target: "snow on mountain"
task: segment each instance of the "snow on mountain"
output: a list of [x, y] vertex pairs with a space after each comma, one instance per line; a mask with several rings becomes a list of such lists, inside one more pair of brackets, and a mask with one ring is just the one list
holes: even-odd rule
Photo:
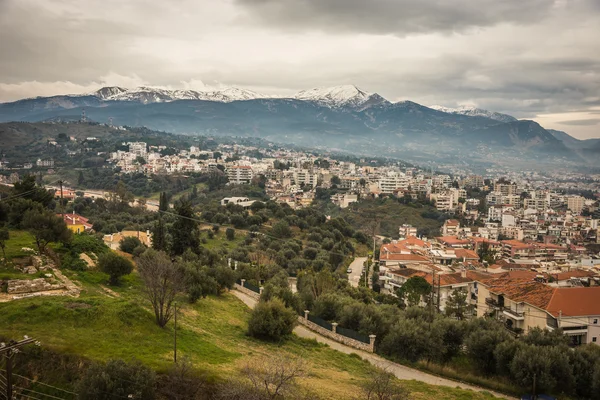
[[343, 85], [332, 87], [320, 87], [301, 91], [295, 94], [293, 98], [299, 100], [316, 102], [318, 104], [333, 108], [349, 107], [357, 109], [364, 108], [364, 106], [370, 106], [389, 102], [378, 94], [371, 94], [360, 89], [353, 85]]
[[227, 87], [210, 91], [178, 90], [173, 90], [148, 87], [139, 87], [131, 89], [126, 89], [118, 87], [105, 87], [91, 94], [103, 100], [114, 101], [133, 101], [145, 104], [151, 103], [168, 102], [179, 100], [202, 100], [222, 102], [230, 102], [240, 100], [247, 100], [268, 97], [248, 90], [232, 87]]
[[502, 122], [510, 122], [517, 121], [517, 119], [509, 115], [500, 113], [477, 108], [470, 106], [463, 106], [456, 108], [451, 108], [438, 105], [434, 105], [429, 107], [429, 108], [446, 113], [463, 115], [476, 117], [476, 116], [489, 118], [495, 120]]

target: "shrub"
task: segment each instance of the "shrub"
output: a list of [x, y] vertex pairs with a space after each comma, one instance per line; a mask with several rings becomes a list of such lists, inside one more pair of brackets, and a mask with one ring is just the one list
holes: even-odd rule
[[134, 251], [136, 247], [143, 246], [142, 243], [137, 237], [131, 236], [132, 237], [127, 237], [123, 238], [120, 242], [120, 250], [127, 253], [132, 254], [133, 254]]
[[253, 311], [248, 326], [248, 335], [261, 339], [273, 341], [278, 341], [288, 336], [292, 333], [293, 329], [297, 322], [297, 315], [292, 309], [285, 307], [285, 305], [279, 298], [273, 298], [272, 300], [259, 302]]
[[234, 240], [235, 236], [235, 230], [232, 228], [227, 228], [226, 231], [226, 236], [227, 240], [231, 241]]
[[101, 271], [107, 273], [110, 277], [110, 284], [115, 285], [119, 283], [119, 278], [124, 275], [130, 274], [133, 270], [133, 265], [131, 261], [113, 252], [109, 252], [100, 256], [98, 260], [98, 266]]
[[[104, 364], [94, 364], [90, 366], [77, 385], [78, 400], [112, 400], [115, 398], [125, 398], [144, 399], [151, 400], [155, 398], [154, 390], [155, 376], [153, 372], [147, 367], [138, 362], [132, 364], [128, 364], [121, 360], [111, 360]], [[126, 376], [126, 380], [122, 378]]]

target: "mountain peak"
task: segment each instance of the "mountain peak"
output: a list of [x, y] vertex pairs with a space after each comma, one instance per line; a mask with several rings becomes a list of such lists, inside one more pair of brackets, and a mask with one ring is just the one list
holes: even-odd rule
[[475, 117], [483, 117], [495, 120], [501, 122], [509, 122], [518, 121], [515, 117], [505, 114], [478, 108], [474, 106], [467, 106], [463, 105], [456, 108], [445, 107], [440, 105], [432, 105], [434, 106], [429, 106], [429, 108], [442, 112], [453, 114], [463, 115]]
[[301, 91], [295, 94], [293, 98], [306, 101], [313, 101], [325, 106], [333, 108], [348, 107], [356, 109], [362, 109], [378, 104], [389, 102], [376, 93], [372, 94], [362, 90], [354, 85], [347, 84], [338, 86], [328, 87], [319, 87]]

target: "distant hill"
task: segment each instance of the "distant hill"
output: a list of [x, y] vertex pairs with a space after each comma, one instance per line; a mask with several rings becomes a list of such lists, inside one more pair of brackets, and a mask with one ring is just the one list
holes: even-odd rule
[[256, 93], [230, 87], [219, 92], [172, 91], [148, 88], [127, 89], [115, 87], [105, 88], [88, 95], [35, 98], [0, 104], [0, 121], [75, 121], [80, 119], [84, 111], [89, 121], [108, 122], [110, 117], [115, 125], [141, 126], [174, 133], [260, 137], [274, 141], [353, 152], [358, 154], [395, 156], [407, 159], [451, 160], [458, 158], [504, 161], [507, 152], [523, 159], [551, 163], [561, 160], [572, 162], [582, 162], [582, 153], [533, 121], [518, 121], [511, 117], [483, 110], [461, 113], [440, 111], [409, 101], [392, 103], [375, 93], [371, 94], [350, 85], [329, 88], [319, 88], [300, 92], [291, 98], [266, 98]]

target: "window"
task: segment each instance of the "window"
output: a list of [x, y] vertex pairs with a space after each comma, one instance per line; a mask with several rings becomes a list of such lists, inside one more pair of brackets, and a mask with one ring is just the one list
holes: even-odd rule
[[593, 337], [592, 340], [592, 342], [595, 342], [593, 343], [597, 342], [597, 337]]
[[598, 319], [594, 319], [593, 322], [593, 324], [598, 324]]

